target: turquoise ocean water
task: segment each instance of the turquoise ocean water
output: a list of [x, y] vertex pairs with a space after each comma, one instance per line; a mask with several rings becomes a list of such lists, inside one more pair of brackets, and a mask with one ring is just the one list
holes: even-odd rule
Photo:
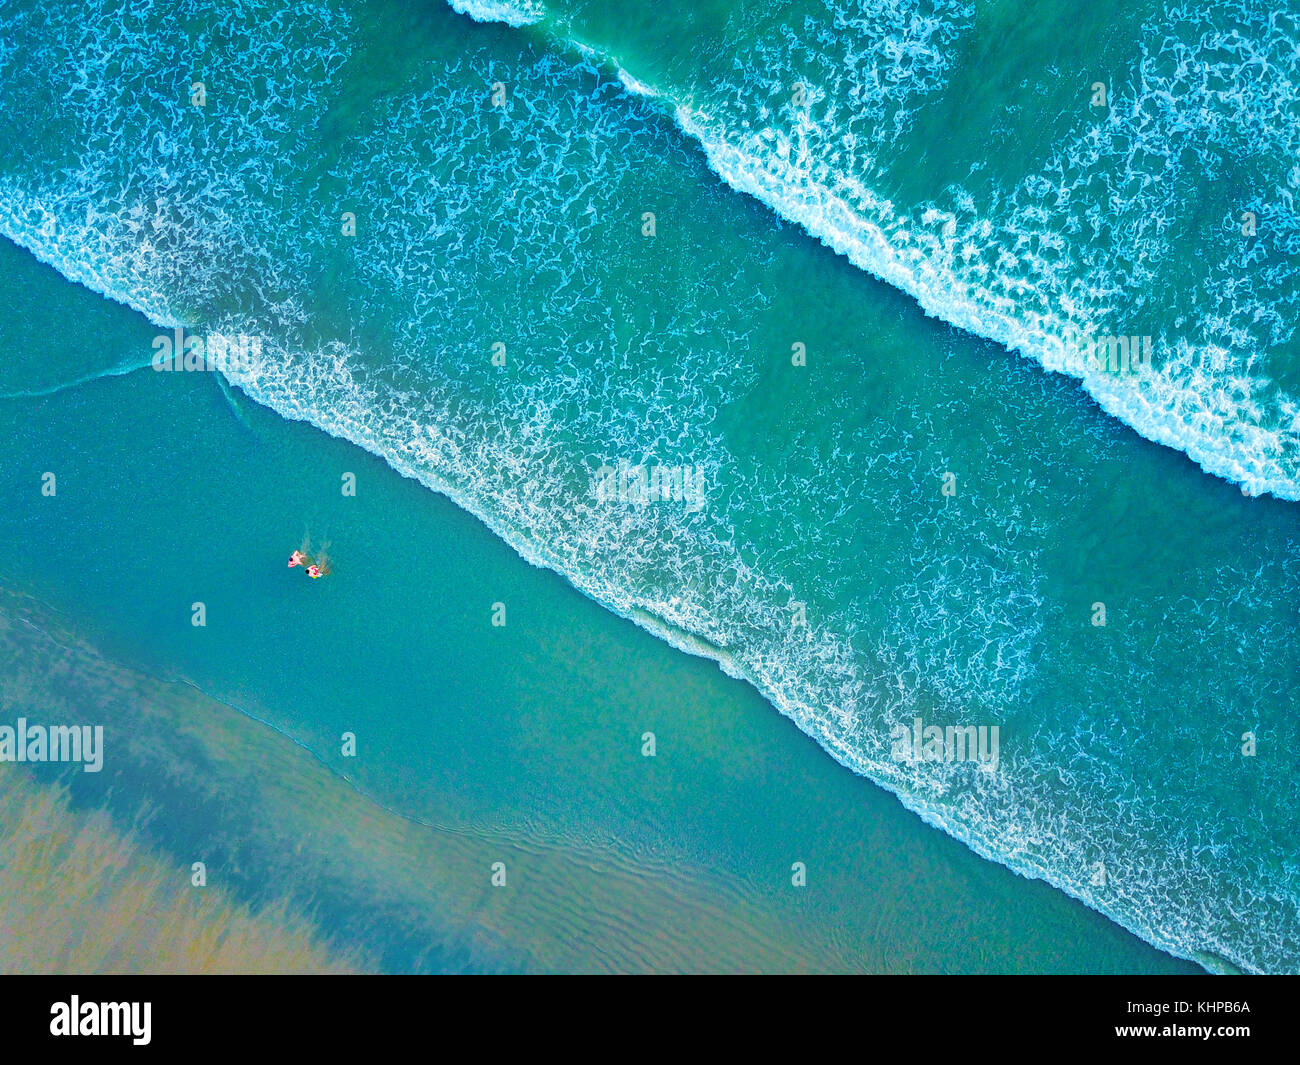
[[[272, 882], [322, 906], [324, 926], [379, 945], [393, 967], [683, 968], [1162, 969], [1176, 964], [1118, 930], [1213, 969], [1296, 971], [1297, 951], [1297, 496], [1297, 14], [1269, 5], [1096, 4], [815, 3], [470, 5], [323, 3], [298, 7], [0, 3], [0, 109], [12, 122], [0, 163], [5, 279], [3, 578], [142, 675], [185, 683], [274, 727], [388, 809], [466, 839], [467, 870], [508, 845], [548, 869], [513, 926], [496, 896], [449, 911], [436, 932], [367, 910], [362, 872], [286, 870], [269, 828], [226, 830], [227, 868], [250, 895]], [[154, 337], [177, 328], [258, 339], [260, 357], [223, 373], [153, 373]], [[901, 758], [894, 736], [922, 725], [998, 728], [997, 766]], [[608, 498], [606, 471], [658, 465], [686, 472], [687, 499]], [[136, 746], [112, 801], [152, 797], [173, 759]], [[305, 530], [329, 543], [335, 572], [312, 585], [282, 564]], [[585, 889], [555, 887], [557, 865], [625, 885], [596, 918]], [[180, 855], [203, 837], [205, 820], [175, 812], [155, 834]], [[1121, 336], [1151, 358], [1119, 369], [1087, 355]], [[593, 932], [589, 953], [561, 951], [556, 914]], [[684, 913], [714, 931], [692, 955]], [[344, 730], [361, 738], [361, 758], [339, 756]], [[809, 866], [808, 889], [790, 885], [792, 862]], [[638, 933], [656, 891], [655, 935]]]

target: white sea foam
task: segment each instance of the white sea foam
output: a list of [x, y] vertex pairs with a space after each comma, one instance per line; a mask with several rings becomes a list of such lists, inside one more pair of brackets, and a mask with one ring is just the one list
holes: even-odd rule
[[[1300, 48], [1294, 24], [1276, 15], [1261, 21], [1255, 4], [1234, 4], [1228, 24], [1262, 26], [1258, 41], [1216, 27], [1206, 13], [1177, 7], [1143, 29], [1157, 43], [1145, 47], [1131, 85], [1119, 87], [1105, 123], [1084, 128], [1006, 198], [1008, 206], [980, 213], [973, 196], [955, 189], [948, 204], [899, 205], [875, 191], [884, 179], [889, 145], [908, 131], [918, 99], [944, 86], [945, 45], [970, 15], [958, 6], [931, 20], [907, 19], [908, 5], [880, 3], [860, 23], [833, 4], [837, 24], [853, 29], [832, 41], [821, 39], [809, 23], [801, 37], [745, 57], [745, 81], [711, 87], [705, 102], [676, 107], [678, 124], [701, 144], [714, 171], [730, 186], [759, 199], [868, 272], [914, 296], [926, 313], [1006, 346], [1050, 370], [1076, 377], [1102, 408], [1150, 439], [1185, 452], [1210, 473], [1241, 484], [1245, 492], [1300, 500], [1300, 399], [1275, 387], [1267, 372], [1266, 352], [1291, 340], [1300, 308], [1295, 269], [1279, 246], [1271, 270], [1256, 270], [1258, 295], [1240, 268], [1241, 244], [1225, 242], [1196, 296], [1201, 320], [1185, 335], [1168, 322], [1154, 323], [1160, 357], [1151, 372], [1121, 377], [1088, 368], [1074, 339], [1109, 334], [1132, 294], [1151, 290], [1162, 255], [1162, 233], [1183, 207], [1164, 171], [1191, 151], [1212, 174], [1214, 145], [1234, 138], [1253, 143], [1259, 155], [1280, 160], [1300, 158], [1300, 125], [1282, 119], [1300, 98]], [[1299, 165], [1288, 172], [1280, 203], [1263, 205], [1275, 241], [1300, 232], [1293, 205], [1300, 175]], [[1064, 236], [1077, 223], [1136, 242], [1135, 254], [1119, 256]], [[1110, 217], [1093, 208], [1078, 218], [1081, 189], [1092, 180], [1109, 187]], [[780, 102], [790, 83], [807, 77], [810, 105], [802, 111]], [[619, 73], [630, 92], [654, 93], [631, 72]], [[1265, 255], [1262, 241], [1247, 255]]]
[[539, 22], [545, 17], [545, 8], [539, 0], [448, 0], [451, 7], [459, 13], [467, 15], [477, 21], [486, 22], [500, 22], [513, 27], [518, 27]]
[[[1011, 211], [981, 216], [971, 196], [956, 191], [949, 206], [893, 204], [871, 186], [882, 178], [877, 159], [841, 148], [841, 135], [863, 117], [823, 107], [793, 121], [770, 112], [763, 124], [749, 124], [759, 92], [720, 86], [718, 99], [741, 93], [741, 102], [713, 112], [706, 104], [676, 108], [678, 124], [701, 144], [712, 167], [728, 185], [761, 200], [867, 271], [914, 296], [928, 314], [994, 340], [1056, 372], [1077, 377], [1102, 408], [1150, 439], [1184, 451], [1209, 472], [1239, 483], [1247, 493], [1300, 499], [1300, 401], [1274, 387], [1263, 368], [1266, 347], [1289, 341], [1300, 309], [1294, 267], [1288, 277], [1263, 278], [1285, 303], [1271, 303], [1228, 266], [1238, 247], [1226, 249], [1201, 297], [1226, 308], [1204, 314], [1196, 340], [1157, 324], [1162, 357], [1152, 372], [1123, 377], [1088, 370], [1069, 338], [1107, 333], [1128, 294], [1151, 288], [1161, 256], [1161, 230], [1178, 207], [1172, 183], [1147, 172], [1155, 159], [1168, 166], [1185, 150], [1195, 151], [1210, 169], [1207, 144], [1236, 135], [1253, 138], [1262, 154], [1285, 160], [1300, 153], [1300, 127], [1278, 118], [1300, 98], [1300, 46], [1293, 25], [1275, 19], [1259, 43], [1215, 28], [1205, 14], [1175, 9], [1165, 21], [1146, 28], [1158, 44], [1145, 49], [1134, 83], [1116, 102], [1103, 126], [1080, 133], [1010, 196]], [[1128, 195], [1118, 219], [1087, 213], [1092, 229], [1138, 234], [1139, 250], [1131, 264], [1115, 264], [1062, 237], [1071, 218], [1070, 194], [1094, 178], [1113, 188], [1112, 207]], [[1300, 186], [1300, 168], [1295, 168], [1283, 191], [1286, 212]], [[1274, 212], [1275, 231], [1296, 233], [1295, 222]], [[1261, 72], [1245, 85], [1231, 75], [1243, 67]], [[833, 81], [839, 98], [857, 97], [853, 88]], [[1103, 282], [1091, 292], [1078, 281], [1090, 274]], [[908, 126], [901, 107], [893, 126]]]

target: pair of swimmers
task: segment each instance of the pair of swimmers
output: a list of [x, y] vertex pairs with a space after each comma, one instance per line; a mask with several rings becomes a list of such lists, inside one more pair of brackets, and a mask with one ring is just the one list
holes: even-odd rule
[[324, 572], [320, 568], [310, 557], [306, 555], [300, 550], [295, 550], [291, 555], [288, 562], [288, 567], [305, 566], [307, 575], [313, 579], [317, 579], [323, 576]]

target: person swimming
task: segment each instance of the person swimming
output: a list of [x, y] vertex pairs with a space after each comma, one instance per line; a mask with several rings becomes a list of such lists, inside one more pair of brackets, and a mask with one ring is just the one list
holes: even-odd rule
[[306, 564], [307, 559], [301, 550], [295, 550], [290, 557], [288, 563], [289, 568]]
[[324, 575], [317, 565], [313, 564], [308, 567], [306, 573], [313, 579], [317, 579]]

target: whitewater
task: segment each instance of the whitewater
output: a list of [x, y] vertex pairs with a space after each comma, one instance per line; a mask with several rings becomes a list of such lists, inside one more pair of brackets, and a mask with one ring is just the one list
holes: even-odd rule
[[[974, 21], [974, 7], [964, 3], [921, 4], [829, 2], [818, 44], [828, 49], [811, 78], [791, 65], [797, 42], [745, 56], [737, 82], [706, 87], [683, 103], [672, 90], [649, 84], [602, 45], [548, 34], [552, 45], [598, 58], [613, 68], [628, 90], [657, 101], [701, 147], [716, 175], [732, 189], [751, 195], [872, 275], [913, 296], [928, 315], [993, 341], [1049, 371], [1074, 377], [1103, 410], [1148, 439], [1186, 453], [1205, 471], [1240, 485], [1244, 494], [1300, 500], [1300, 400], [1267, 373], [1271, 361], [1300, 367], [1294, 341], [1300, 301], [1295, 260], [1300, 241], [1300, 16], [1246, 0], [1207, 11], [1180, 4], [1142, 26], [1143, 44], [1130, 77], [1111, 88], [1104, 120], [1082, 119], [1041, 168], [982, 208], [975, 195], [957, 185], [930, 202], [899, 203], [882, 191], [890, 148], [910, 131], [915, 108], [945, 86], [952, 48]], [[1279, 161], [1277, 198], [1254, 192], [1236, 213], [1217, 220], [1215, 252], [1192, 308], [1203, 319], [1187, 330], [1181, 308], [1127, 321], [1125, 305], [1157, 283], [1167, 229], [1182, 209], [1172, 189], [1185, 152], [1193, 156], [1208, 183], [1224, 170], [1215, 148], [1245, 141], [1257, 156]], [[1123, 378], [1089, 364], [1083, 343], [1127, 331], [1156, 333], [1157, 365]], [[453, 6], [477, 19], [546, 29], [546, 10], [537, 3], [517, 7], [457, 1]], [[1097, 181], [1106, 189], [1092, 201], [1088, 187]], [[869, 76], [857, 78], [865, 54]], [[1248, 243], [1242, 229], [1260, 226]], [[1072, 234], [1093, 233], [1085, 246]], [[1112, 244], [1132, 240], [1119, 255]]]

